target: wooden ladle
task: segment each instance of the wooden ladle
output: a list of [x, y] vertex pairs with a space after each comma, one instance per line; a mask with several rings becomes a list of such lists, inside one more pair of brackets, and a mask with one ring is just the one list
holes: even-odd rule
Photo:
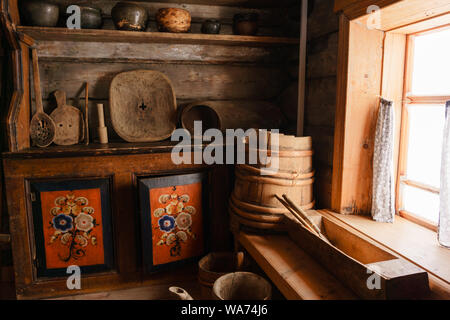
[[38, 63], [37, 50], [33, 47], [32, 52], [33, 76], [36, 108], [36, 112], [32, 118], [30, 124], [30, 135], [31, 139], [36, 146], [41, 147], [46, 147], [51, 144], [54, 140], [56, 132], [56, 127], [53, 119], [44, 112], [42, 102], [42, 98], [40, 84], [40, 80]]
[[57, 103], [57, 107], [50, 115], [54, 121], [56, 126], [56, 133], [54, 143], [58, 145], [71, 145], [79, 143], [84, 137], [84, 123], [83, 116], [80, 110], [72, 106], [66, 104], [66, 95], [64, 91], [56, 90], [54, 94]]
[[182, 300], [193, 300], [192, 296], [185, 290], [182, 288], [174, 286], [173, 286], [169, 288], [169, 291], [180, 298]]

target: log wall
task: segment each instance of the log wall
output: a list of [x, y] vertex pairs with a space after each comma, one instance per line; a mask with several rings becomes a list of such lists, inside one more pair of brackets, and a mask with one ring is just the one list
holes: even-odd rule
[[[313, 139], [314, 157], [314, 167], [316, 171], [315, 193], [317, 208], [331, 208], [331, 186], [333, 157], [334, 129], [336, 102], [336, 85], [338, 42], [338, 17], [333, 11], [334, 0], [309, 0], [308, 25], [308, 39], [307, 56], [304, 135], [311, 135]], [[290, 83], [284, 90], [277, 100], [280, 107], [287, 119], [286, 131], [291, 134], [296, 134], [298, 86], [298, 59], [296, 64], [291, 62], [289, 71]], [[291, 51], [291, 61], [295, 60], [295, 53]]]
[[[167, 75], [173, 84], [179, 108], [196, 101], [213, 100], [267, 101], [277, 103], [280, 95], [292, 82], [291, 69], [295, 68], [298, 49], [294, 46], [272, 46], [264, 47], [193, 44], [90, 42], [53, 41], [45, 40], [37, 44], [45, 111], [49, 113], [56, 107], [52, 94], [56, 89], [66, 91], [68, 103], [81, 108], [84, 104], [84, 83], [89, 81], [90, 119], [91, 137], [96, 138], [96, 130], [97, 116], [95, 103], [104, 103], [110, 140], [115, 141], [120, 140], [113, 130], [109, 118], [109, 86], [113, 77], [120, 72], [139, 69], [157, 70]], [[188, 9], [192, 16], [192, 33], [199, 33], [202, 20], [212, 18], [218, 19], [223, 23], [221, 34], [232, 34], [232, 16], [239, 12], [257, 12], [260, 17], [260, 30], [258, 35], [294, 36], [298, 31], [297, 16], [291, 17], [289, 6], [282, 8], [249, 8], [194, 4], [183, 4], [148, 2], [140, 2], [140, 5], [147, 7], [150, 19], [147, 30], [156, 32], [155, 14], [159, 8], [172, 6]], [[104, 20], [103, 29], [114, 29], [110, 14], [111, 9], [117, 1], [101, 0], [99, 1], [69, 1], [73, 3], [90, 3], [102, 9]], [[70, 2], [60, 1], [62, 8]], [[34, 102], [31, 107], [34, 113]]]

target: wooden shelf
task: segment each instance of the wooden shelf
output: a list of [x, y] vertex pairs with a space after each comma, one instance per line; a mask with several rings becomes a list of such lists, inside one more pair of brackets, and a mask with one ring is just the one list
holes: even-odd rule
[[[164, 153], [170, 153], [174, 147], [179, 143], [168, 140], [163, 141], [143, 143], [113, 142], [105, 144], [96, 143], [92, 143], [88, 145], [79, 144], [68, 146], [60, 146], [54, 145], [44, 148], [33, 147], [16, 152], [2, 152], [2, 158], [18, 159], [37, 158], [60, 158], [69, 157], [92, 156], [117, 155], [126, 154], [141, 154]], [[191, 143], [192, 147], [201, 148], [203, 149], [207, 144], [195, 144], [193, 140]]]
[[197, 44], [238, 46], [275, 46], [296, 45], [300, 44], [298, 38], [259, 36], [220, 35], [184, 33], [180, 34], [159, 32], [138, 32], [100, 29], [98, 30], [80, 30], [60, 28], [18, 26], [16, 30], [36, 40], [53, 41], [93, 42], [155, 43], [186, 44]]
[[3, 152], [3, 158], [55, 158], [81, 156], [106, 155], [132, 154], [155, 153], [160, 153], [171, 152], [172, 148], [178, 143], [169, 141], [160, 141], [162, 142], [146, 143], [132, 143], [120, 142], [104, 144], [92, 143], [88, 145], [80, 144], [68, 146], [62, 146], [52, 145], [46, 148], [39, 148], [35, 147], [16, 152]]

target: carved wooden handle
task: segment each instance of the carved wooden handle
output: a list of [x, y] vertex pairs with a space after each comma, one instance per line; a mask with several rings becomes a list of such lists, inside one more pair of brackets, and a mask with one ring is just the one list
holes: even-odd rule
[[66, 93], [64, 91], [56, 90], [54, 93], [55, 99], [56, 97], [57, 106], [58, 108], [66, 105]]
[[33, 82], [35, 95], [36, 109], [36, 113], [43, 113], [42, 97], [40, 83], [40, 79], [38, 61], [37, 51], [34, 47], [32, 50], [32, 54], [33, 76]]

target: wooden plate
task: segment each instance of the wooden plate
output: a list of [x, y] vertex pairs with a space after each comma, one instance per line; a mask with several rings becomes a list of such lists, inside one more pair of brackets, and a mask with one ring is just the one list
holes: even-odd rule
[[131, 142], [150, 142], [163, 140], [169, 138], [176, 127], [176, 98], [170, 80], [163, 74], [157, 71], [145, 70], [137, 70], [121, 73], [115, 76], [111, 83], [110, 90], [110, 113], [112, 125], [117, 134], [126, 141]]

